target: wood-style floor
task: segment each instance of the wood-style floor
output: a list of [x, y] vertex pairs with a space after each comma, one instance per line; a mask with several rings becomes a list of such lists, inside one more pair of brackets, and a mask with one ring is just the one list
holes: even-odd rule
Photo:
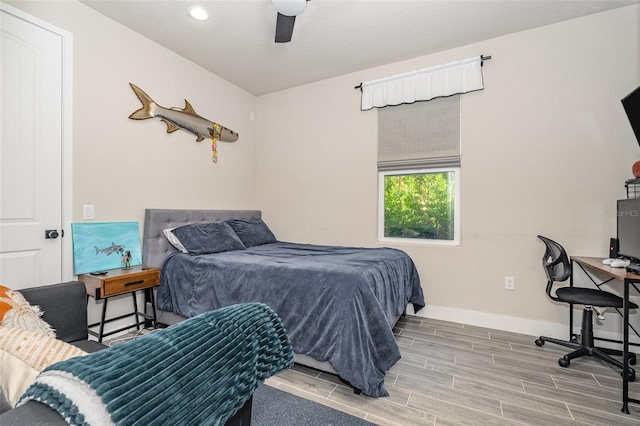
[[[556, 361], [569, 349], [547, 343], [543, 348], [535, 345], [535, 337], [413, 316], [401, 318], [394, 330], [403, 357], [387, 374], [385, 384], [391, 396], [383, 398], [372, 398], [355, 394], [335, 376], [297, 365], [290, 370], [267, 380], [266, 384], [382, 425], [544, 425], [640, 425], [640, 405], [630, 404], [631, 415], [621, 413], [622, 378], [617, 370], [589, 357], [572, 361], [569, 368], [561, 368]], [[630, 397], [640, 399], [640, 370], [639, 381], [630, 384]]]

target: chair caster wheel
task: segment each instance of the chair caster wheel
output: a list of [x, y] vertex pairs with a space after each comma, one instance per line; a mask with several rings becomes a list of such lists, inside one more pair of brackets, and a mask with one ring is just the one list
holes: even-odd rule
[[568, 358], [564, 357], [558, 360], [559, 365], [562, 367], [566, 368], [570, 365], [570, 361]]
[[540, 347], [542, 347], [544, 344], [545, 343], [544, 340], [540, 339], [536, 339], [535, 342], [536, 345]]

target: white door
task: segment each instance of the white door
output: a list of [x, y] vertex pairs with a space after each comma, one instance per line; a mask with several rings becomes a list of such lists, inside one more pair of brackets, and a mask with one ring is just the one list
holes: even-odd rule
[[51, 30], [51, 26], [3, 4], [0, 13], [0, 277], [0, 283], [15, 289], [61, 281], [63, 277], [63, 175], [63, 140], [68, 137], [65, 122], [66, 111], [63, 101], [67, 82], [63, 80], [64, 50], [67, 45], [63, 35]]

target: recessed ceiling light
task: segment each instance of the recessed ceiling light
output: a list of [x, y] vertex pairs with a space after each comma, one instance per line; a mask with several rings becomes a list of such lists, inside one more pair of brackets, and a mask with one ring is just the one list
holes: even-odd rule
[[204, 21], [208, 19], [209, 15], [207, 11], [203, 8], [199, 6], [194, 6], [190, 8], [188, 12], [190, 16], [194, 19], [201, 21]]

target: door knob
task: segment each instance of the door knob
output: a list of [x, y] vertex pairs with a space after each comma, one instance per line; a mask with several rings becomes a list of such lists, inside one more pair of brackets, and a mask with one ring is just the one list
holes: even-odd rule
[[45, 230], [45, 239], [56, 239], [59, 235], [58, 231], [56, 230]]

